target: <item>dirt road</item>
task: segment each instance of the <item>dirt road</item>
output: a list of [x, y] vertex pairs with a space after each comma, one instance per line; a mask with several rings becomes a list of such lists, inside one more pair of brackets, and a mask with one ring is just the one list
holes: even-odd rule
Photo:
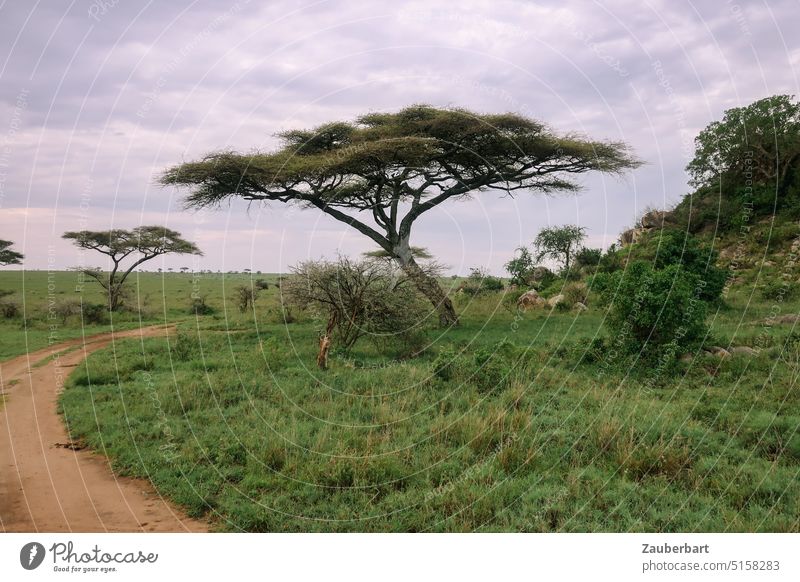
[[[5, 402], [0, 405], [0, 532], [166, 532], [207, 531], [207, 524], [186, 517], [158, 495], [147, 480], [114, 476], [105, 457], [87, 450], [74, 451], [64, 446], [69, 440], [57, 408], [58, 395], [69, 372], [90, 353], [112, 344], [112, 333], [69, 341], [0, 363], [0, 390]], [[169, 330], [161, 326], [114, 333], [113, 339], [165, 335]], [[34, 364], [60, 351], [59, 356], [39, 367]], [[73, 352], [63, 353], [67, 348], [76, 348]]]

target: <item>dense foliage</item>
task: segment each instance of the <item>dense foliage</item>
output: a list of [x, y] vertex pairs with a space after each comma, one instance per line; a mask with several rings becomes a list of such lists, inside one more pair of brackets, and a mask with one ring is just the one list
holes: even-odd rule
[[673, 264], [659, 270], [646, 261], [634, 261], [624, 270], [609, 274], [598, 275], [595, 279], [595, 285], [609, 306], [606, 322], [611, 333], [609, 341], [626, 353], [639, 354], [649, 358], [654, 356], [671, 359], [698, 347], [707, 334], [706, 318], [707, 304], [700, 297], [704, 287], [703, 281], [697, 276]]

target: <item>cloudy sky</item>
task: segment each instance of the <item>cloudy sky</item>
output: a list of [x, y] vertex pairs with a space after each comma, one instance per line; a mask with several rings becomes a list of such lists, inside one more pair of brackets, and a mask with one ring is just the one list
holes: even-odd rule
[[0, 3], [0, 236], [26, 254], [25, 268], [69, 267], [88, 260], [58, 238], [64, 230], [126, 228], [141, 224], [165, 224], [197, 242], [206, 254], [199, 262], [177, 257], [154, 266], [191, 266], [204, 269], [281, 271], [301, 259], [370, 250], [370, 243], [340, 224], [313, 211], [293, 212], [279, 206], [259, 207], [239, 203], [199, 214], [181, 210], [180, 192], [156, 186], [155, 178], [165, 167], [219, 149], [271, 149], [275, 132], [418, 103], [464, 107], [482, 112], [512, 111], [537, 118], [560, 130], [629, 142], [648, 164], [621, 180], [587, 176], [580, 196], [545, 197], [521, 192], [512, 200], [491, 194], [441, 207], [418, 223], [412, 243], [429, 248], [455, 272], [466, 273], [471, 266], [484, 266], [497, 274], [518, 245], [529, 243], [543, 225], [575, 222], [588, 228], [591, 246], [609, 246], [644, 208], [674, 204], [687, 190], [685, 168], [696, 133], [725, 110], [776, 93], [798, 94], [800, 1], [592, 1], [378, 1], [256, 2], [93, 0]]

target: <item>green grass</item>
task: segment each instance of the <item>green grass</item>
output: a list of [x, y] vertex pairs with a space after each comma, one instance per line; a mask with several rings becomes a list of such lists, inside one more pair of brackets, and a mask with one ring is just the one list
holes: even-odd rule
[[[65, 320], [53, 316], [51, 308], [70, 301], [79, 301], [85, 304], [102, 304], [104, 300], [101, 287], [95, 283], [81, 280], [81, 275], [74, 272], [59, 271], [53, 272], [37, 271], [3, 270], [0, 274], [0, 290], [13, 291], [12, 295], [5, 297], [1, 301], [13, 301], [20, 306], [20, 316], [8, 319], [0, 318], [0, 360], [34, 351], [65, 340], [116, 330], [130, 329], [148, 325], [171, 323], [193, 318], [188, 309], [191, 295], [195, 292], [208, 296], [211, 305], [221, 312], [233, 309], [233, 305], [224, 299], [226, 293], [237, 285], [249, 283], [251, 276], [246, 274], [202, 274], [195, 280], [191, 274], [165, 273], [140, 273], [131, 283], [131, 298], [127, 303], [127, 309], [113, 315], [107, 321], [96, 323], [84, 323], [80, 315], [72, 315]], [[279, 277], [274, 274], [252, 274], [253, 279], [263, 278], [272, 284]]]
[[323, 373], [314, 367], [318, 330], [309, 319], [283, 324], [273, 290], [258, 301], [256, 315], [230, 312], [182, 322], [176, 338], [125, 342], [93, 355], [72, 374], [60, 404], [71, 434], [110, 456], [116, 472], [150, 478], [159, 490], [195, 516], [208, 516], [220, 531], [798, 531], [800, 511], [800, 403], [796, 383], [800, 370], [800, 352], [789, 326], [763, 327], [770, 303], [748, 303], [746, 291], [738, 288], [714, 319], [711, 341], [723, 345], [761, 344], [765, 349], [756, 357], [717, 358], [704, 354], [669, 375], [624, 361], [604, 368], [611, 355], [597, 348], [603, 313], [596, 308], [584, 314], [532, 312], [517, 320], [492, 297], [473, 301], [458, 297], [462, 326], [443, 335], [431, 329], [429, 347], [420, 357], [405, 361], [390, 349], [364, 340], [351, 355], [332, 353], [331, 368]]

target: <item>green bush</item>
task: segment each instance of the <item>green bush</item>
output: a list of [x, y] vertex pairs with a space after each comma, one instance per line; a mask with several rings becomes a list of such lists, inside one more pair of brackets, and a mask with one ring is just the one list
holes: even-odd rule
[[786, 282], [779, 280], [771, 280], [764, 284], [761, 289], [761, 296], [765, 299], [776, 301], [784, 301], [795, 298], [797, 295], [798, 291], [797, 287]]
[[0, 300], [0, 314], [6, 319], [12, 319], [18, 316], [20, 312], [20, 306], [19, 302], [7, 299], [2, 299], [4, 300]]
[[500, 291], [504, 289], [504, 284], [501, 279], [490, 275], [480, 268], [472, 268], [469, 276], [463, 285], [462, 290], [466, 295], [476, 296], [485, 293]]
[[452, 348], [448, 346], [441, 349], [433, 363], [433, 375], [438, 378], [444, 381], [450, 381], [454, 376], [458, 358], [457, 352]]
[[81, 308], [81, 313], [84, 324], [95, 325], [100, 325], [105, 324], [108, 320], [108, 307], [103, 304], [83, 304]]
[[195, 315], [212, 315], [216, 310], [212, 306], [208, 305], [206, 296], [194, 296], [190, 298], [188, 313]]
[[480, 392], [488, 392], [505, 387], [511, 373], [517, 361], [518, 355], [518, 350], [515, 345], [507, 341], [503, 341], [491, 348], [485, 348], [477, 350], [472, 359], [471, 366], [466, 366], [469, 376], [469, 380], [477, 387]]
[[715, 266], [719, 255], [715, 250], [705, 247], [693, 236], [681, 231], [669, 230], [662, 233], [649, 242], [653, 256], [654, 268], [661, 269], [675, 265], [705, 282], [700, 294], [701, 299], [710, 302], [717, 302], [721, 296], [728, 274], [727, 270]]
[[589, 287], [584, 282], [573, 282], [566, 285], [562, 291], [564, 297], [564, 301], [558, 304], [559, 306], [563, 304], [568, 308], [574, 307], [577, 302], [588, 306]]
[[575, 263], [580, 267], [594, 267], [600, 264], [603, 253], [601, 248], [594, 248], [584, 247], [578, 251], [575, 257]]
[[187, 362], [200, 357], [200, 345], [197, 337], [179, 331], [174, 342], [170, 346], [172, 354], [178, 361]]
[[655, 269], [649, 262], [635, 261], [625, 271], [595, 277], [595, 284], [609, 306], [607, 321], [612, 337], [612, 343], [628, 353], [641, 353], [645, 356], [664, 355], [665, 351], [670, 352], [667, 356], [676, 356], [696, 348], [701, 343], [707, 332], [706, 320], [707, 304], [700, 297], [705, 286], [700, 278], [677, 265], [670, 265], [663, 269]]

